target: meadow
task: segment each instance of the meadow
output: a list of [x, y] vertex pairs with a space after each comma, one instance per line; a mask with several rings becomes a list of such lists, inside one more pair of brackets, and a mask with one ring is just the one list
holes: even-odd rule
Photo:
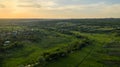
[[120, 19], [118, 18], [107, 18], [103, 19], [0, 19], [0, 67], [120, 67]]

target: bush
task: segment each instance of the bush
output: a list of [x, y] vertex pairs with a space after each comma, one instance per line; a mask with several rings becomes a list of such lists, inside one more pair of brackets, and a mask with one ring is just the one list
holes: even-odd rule
[[17, 48], [21, 48], [25, 45], [22, 45], [25, 43], [19, 42], [15, 41], [17, 42], [12, 43], [7, 46], [4, 46], [0, 47], [0, 52], [5, 52], [5, 51]]
[[[90, 45], [90, 40], [86, 39], [82, 40], [84, 41], [78, 41], [78, 40], [73, 42], [69, 45], [63, 47], [63, 46], [53, 50], [48, 50], [50, 51], [43, 52], [42, 56], [44, 57], [45, 62], [53, 61], [58, 59], [60, 57], [64, 57], [69, 56], [67, 55], [73, 51], [78, 50], [88, 45], [89, 43]], [[40, 61], [41, 61], [41, 60], [40, 59]]]

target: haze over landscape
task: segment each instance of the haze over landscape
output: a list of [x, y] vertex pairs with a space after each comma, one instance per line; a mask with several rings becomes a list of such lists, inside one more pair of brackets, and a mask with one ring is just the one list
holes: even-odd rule
[[120, 0], [0, 0], [0, 67], [120, 67]]
[[116, 18], [120, 18], [120, 0], [0, 0], [0, 18], [109, 18], [111, 17]]

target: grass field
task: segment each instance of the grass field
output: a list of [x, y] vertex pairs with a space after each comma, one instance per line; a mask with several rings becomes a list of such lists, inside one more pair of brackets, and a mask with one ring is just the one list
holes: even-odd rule
[[56, 19], [51, 20], [33, 19], [21, 19], [15, 20], [5, 19], [1, 19], [0, 22], [0, 67], [120, 67], [120, 19], [64, 19], [54, 20]]

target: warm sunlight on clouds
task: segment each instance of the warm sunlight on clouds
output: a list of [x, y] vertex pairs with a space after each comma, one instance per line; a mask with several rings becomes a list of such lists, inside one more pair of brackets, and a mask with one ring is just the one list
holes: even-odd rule
[[119, 19], [120, 15], [120, 1], [118, 0], [113, 0], [115, 1], [111, 0], [0, 0], [0, 18], [91, 18], [96, 17], [100, 18], [105, 17], [118, 17]]

